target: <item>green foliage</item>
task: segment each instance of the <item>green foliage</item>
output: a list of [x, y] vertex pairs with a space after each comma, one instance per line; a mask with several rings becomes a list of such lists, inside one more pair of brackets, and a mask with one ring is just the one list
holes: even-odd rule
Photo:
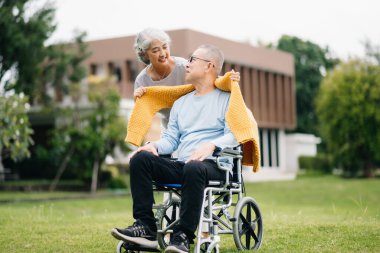
[[[54, 22], [55, 7], [49, 3], [47, 3], [41, 7], [36, 3], [39, 1], [25, 0], [0, 0], [0, 29], [1, 33], [0, 40], [0, 81], [4, 86], [4, 90], [13, 90], [17, 93], [22, 92], [31, 98], [31, 104], [40, 104], [50, 106], [54, 106], [55, 101], [61, 102], [63, 95], [68, 95], [70, 86], [74, 84], [78, 84], [86, 75], [85, 68], [81, 63], [90, 55], [86, 50], [87, 46], [83, 41], [86, 33], [77, 33], [74, 39], [74, 43], [53, 45], [46, 46], [46, 41], [56, 29]], [[55, 98], [52, 98], [47, 92], [47, 83], [55, 89]]]
[[[84, 41], [86, 33], [82, 32], [78, 32], [74, 37], [72, 44], [61, 44], [53, 45], [48, 47], [48, 53], [45, 59], [44, 66], [43, 83], [48, 83], [55, 88], [55, 102], [61, 102], [64, 95], [70, 95], [72, 99], [76, 104], [79, 100], [81, 95], [80, 90], [80, 83], [87, 75], [86, 68], [83, 63], [89, 56], [91, 54], [88, 50], [88, 46]], [[44, 103], [45, 105], [52, 101], [44, 99], [40, 94], [36, 94], [36, 100]], [[46, 97], [46, 92], [45, 90], [41, 93]], [[54, 102], [49, 104], [54, 105]]]
[[29, 126], [29, 121], [27, 115], [27, 111], [29, 107], [28, 98], [22, 94], [18, 95], [1, 95], [0, 98], [0, 158], [5, 158], [9, 156], [13, 161], [17, 161], [29, 156], [30, 154], [28, 148], [33, 142], [31, 138], [32, 130]]
[[115, 177], [117, 178], [112, 178], [108, 183], [108, 188], [113, 189], [126, 189], [127, 187], [127, 185], [124, 179], [120, 177]]
[[66, 121], [61, 125], [54, 129], [48, 149], [52, 156], [56, 167], [60, 165], [67, 154], [71, 153], [69, 162], [67, 166], [70, 173], [75, 173], [76, 177], [86, 182], [90, 181], [95, 160], [102, 164], [107, 154], [112, 154], [116, 145], [126, 152], [127, 148], [124, 142], [126, 125], [125, 120], [118, 116], [119, 108], [120, 96], [111, 78], [89, 83], [89, 99], [91, 103], [91, 108], [86, 111], [76, 106], [73, 108], [66, 108], [56, 112]]
[[366, 59], [371, 62], [375, 64], [380, 65], [380, 46], [378, 45], [374, 45], [370, 40], [366, 40], [363, 44], [364, 44]]
[[361, 60], [352, 60], [335, 68], [333, 72], [329, 73], [323, 82], [317, 100], [317, 111], [320, 118], [320, 128], [322, 136], [327, 144], [329, 150], [338, 164], [351, 176], [357, 175], [358, 172], [364, 172], [365, 176], [371, 176], [373, 168], [380, 162], [380, 133], [379, 129], [380, 123], [380, 67]]
[[[44, 44], [55, 29], [55, 24], [53, 23], [54, 15], [54, 8], [48, 4], [34, 11], [32, 1], [28, 0], [0, 0], [0, 29], [1, 33], [0, 40], [0, 82], [3, 83], [6, 90], [14, 89], [18, 93], [22, 92], [31, 98], [36, 94], [41, 91], [45, 84], [41, 78], [43, 71], [42, 64], [50, 49], [46, 48]], [[6, 73], [12, 73], [11, 77], [6, 78]]]
[[329, 174], [331, 173], [333, 168], [333, 163], [332, 158], [329, 154], [318, 153], [317, 156], [313, 157], [307, 156], [300, 156], [299, 159], [299, 165], [301, 169], [304, 169], [309, 172], [317, 172], [325, 174]]
[[278, 42], [277, 49], [291, 53], [294, 57], [295, 65], [297, 116], [297, 127], [295, 131], [303, 133], [308, 133], [317, 134], [317, 120], [314, 102], [316, 96], [319, 89], [320, 83], [323, 78], [325, 73], [337, 63], [337, 59], [333, 59], [331, 56], [328, 48], [324, 49], [312, 42], [303, 40], [297, 37], [283, 35]]

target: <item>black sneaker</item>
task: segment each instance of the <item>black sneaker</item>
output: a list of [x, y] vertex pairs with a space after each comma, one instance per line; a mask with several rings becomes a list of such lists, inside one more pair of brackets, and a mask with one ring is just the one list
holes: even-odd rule
[[111, 230], [111, 234], [117, 239], [121, 240], [140, 245], [144, 247], [155, 249], [158, 249], [157, 233], [156, 232], [151, 230], [140, 221], [138, 219], [133, 225], [128, 227], [129, 228], [121, 229], [115, 228]]
[[188, 253], [190, 250], [189, 241], [186, 234], [183, 232], [181, 231], [177, 231], [179, 232], [175, 232], [173, 237], [171, 239], [169, 245], [165, 250], [165, 253]]

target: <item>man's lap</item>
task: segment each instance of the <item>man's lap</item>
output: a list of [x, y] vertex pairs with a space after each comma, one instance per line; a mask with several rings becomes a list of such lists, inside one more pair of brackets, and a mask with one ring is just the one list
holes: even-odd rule
[[[223, 180], [224, 176], [224, 173], [218, 169], [216, 164], [214, 160], [207, 159], [203, 161], [191, 161], [187, 163], [180, 161], [175, 161], [170, 159], [157, 156], [149, 152], [145, 151], [141, 151], [135, 155], [132, 159], [137, 159], [140, 161], [146, 161], [145, 159], [150, 160], [152, 176], [153, 180], [159, 183], [171, 183], [182, 184], [183, 174], [188, 172], [192, 172], [192, 170], [204, 170], [206, 179], [209, 180]], [[137, 162], [136, 167], [137, 167], [139, 162]], [[185, 168], [190, 167], [190, 170]]]

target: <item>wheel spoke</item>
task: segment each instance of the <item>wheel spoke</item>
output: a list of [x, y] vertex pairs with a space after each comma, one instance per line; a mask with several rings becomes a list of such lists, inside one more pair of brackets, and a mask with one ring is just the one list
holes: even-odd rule
[[251, 238], [250, 233], [246, 233], [245, 238], [246, 236], [246, 248], [249, 249], [250, 249], [250, 244]]
[[254, 238], [255, 242], [259, 242], [258, 238], [253, 230], [251, 232], [251, 236]]
[[250, 222], [251, 220], [251, 211], [250, 204], [247, 204], [247, 221]]
[[245, 233], [246, 235], [247, 231], [249, 231], [249, 228], [245, 228], [241, 230], [241, 233], [239, 230], [239, 235], [240, 239]]
[[252, 223], [257, 223], [261, 218], [262, 217], [258, 217], [254, 220], [250, 222]]

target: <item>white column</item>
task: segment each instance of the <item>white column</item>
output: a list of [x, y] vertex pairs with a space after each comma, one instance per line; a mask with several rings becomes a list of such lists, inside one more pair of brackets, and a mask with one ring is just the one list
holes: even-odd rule
[[277, 147], [278, 143], [276, 141], [276, 137], [277, 131], [275, 130], [270, 130], [271, 146], [272, 147], [269, 147], [271, 151], [272, 156], [271, 157], [272, 167], [276, 169], [278, 169], [277, 162]]
[[263, 167], [265, 168], [269, 168], [269, 151], [268, 134], [268, 129], [263, 129], [262, 132], [263, 150]]

